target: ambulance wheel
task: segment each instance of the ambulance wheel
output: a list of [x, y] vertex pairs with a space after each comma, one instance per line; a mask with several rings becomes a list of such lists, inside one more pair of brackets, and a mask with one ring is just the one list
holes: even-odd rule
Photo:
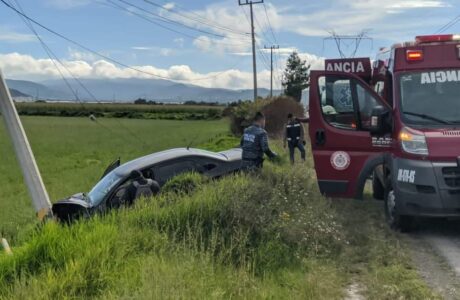
[[385, 196], [385, 189], [383, 185], [379, 179], [374, 172], [373, 176], [372, 177], [372, 182], [373, 198], [379, 200], [384, 200]]
[[391, 180], [387, 180], [385, 188], [384, 201], [384, 208], [385, 212], [386, 220], [389, 226], [394, 230], [399, 230], [402, 232], [408, 232], [412, 230], [414, 222], [413, 221], [413, 217], [404, 215], [401, 215], [398, 211], [397, 199], [396, 194], [392, 186]]

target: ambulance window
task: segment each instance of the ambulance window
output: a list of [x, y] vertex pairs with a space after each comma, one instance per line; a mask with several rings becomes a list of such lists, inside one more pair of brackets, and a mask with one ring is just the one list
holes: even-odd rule
[[356, 130], [356, 116], [353, 98], [352, 95], [352, 90], [351, 79], [335, 76], [328, 76], [326, 77], [321, 77], [318, 82], [321, 105], [324, 119], [331, 125], [338, 128], [353, 130]]
[[379, 106], [379, 102], [359, 81], [352, 78], [336, 76], [328, 76], [319, 79], [318, 83], [319, 87], [321, 106], [324, 119], [332, 126], [343, 129], [354, 130], [368, 130], [370, 127], [372, 113], [375, 107]]
[[357, 83], [356, 88], [357, 96], [358, 98], [359, 112], [361, 124], [361, 129], [366, 130], [370, 128], [371, 122], [371, 117], [373, 109], [377, 106], [379, 106], [378, 100], [364, 88], [361, 84]]

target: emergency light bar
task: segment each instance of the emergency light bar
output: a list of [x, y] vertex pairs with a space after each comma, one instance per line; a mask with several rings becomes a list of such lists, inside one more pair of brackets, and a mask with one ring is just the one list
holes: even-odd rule
[[416, 36], [416, 43], [420, 44], [423, 43], [443, 42], [460, 41], [460, 35], [446, 34], [442, 35], [430, 35], [420, 36]]
[[407, 50], [406, 53], [406, 60], [410, 62], [417, 61], [422, 61], [423, 59], [423, 51], [421, 50]]

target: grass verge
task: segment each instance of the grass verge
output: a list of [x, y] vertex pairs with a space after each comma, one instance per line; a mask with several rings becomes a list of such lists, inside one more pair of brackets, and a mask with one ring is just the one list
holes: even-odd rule
[[[262, 173], [256, 175], [238, 174], [215, 181], [202, 180], [198, 175], [185, 175], [170, 184], [169, 190], [154, 199], [139, 201], [135, 207], [114, 212], [106, 216], [80, 222], [70, 227], [49, 223], [31, 233], [23, 244], [14, 247], [14, 256], [0, 256], [0, 298], [37, 299], [60, 298], [121, 298], [150, 299], [154, 298], [221, 299], [235, 298], [244, 299], [343, 299], [345, 287], [356, 282], [364, 287], [363, 293], [371, 299], [427, 299], [435, 297], [411, 267], [404, 246], [398, 242], [398, 235], [388, 230], [384, 224], [379, 203], [341, 200], [332, 201], [319, 195], [310, 164], [299, 165], [295, 168], [285, 165], [274, 165], [269, 163]], [[187, 186], [186, 194], [176, 188]]]

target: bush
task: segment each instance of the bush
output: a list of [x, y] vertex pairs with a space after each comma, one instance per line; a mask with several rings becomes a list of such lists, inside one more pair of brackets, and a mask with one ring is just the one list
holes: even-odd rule
[[270, 101], [263, 99], [259, 99], [254, 102], [250, 101], [245, 101], [240, 103], [231, 110], [230, 115], [230, 129], [233, 134], [237, 135], [241, 135], [246, 127], [251, 125], [253, 118], [258, 111], [262, 111], [263, 107]]
[[273, 136], [279, 136], [283, 132], [285, 123], [287, 122], [287, 115], [290, 113], [297, 117], [304, 117], [304, 108], [301, 103], [297, 102], [292, 98], [284, 96], [280, 96], [275, 98], [271, 101], [263, 108], [263, 112], [266, 117], [266, 129], [269, 134]]
[[293, 113], [295, 116], [304, 117], [304, 109], [302, 105], [289, 97], [281, 96], [269, 99], [260, 99], [255, 102], [248, 101], [239, 103], [236, 107], [229, 108], [229, 109], [223, 113], [230, 115], [231, 124], [230, 127], [232, 133], [236, 135], [241, 135], [246, 127], [250, 126], [253, 118], [256, 112], [260, 111], [264, 113], [266, 117], [266, 131], [272, 136], [278, 136], [281, 134], [287, 119], [288, 113]]

